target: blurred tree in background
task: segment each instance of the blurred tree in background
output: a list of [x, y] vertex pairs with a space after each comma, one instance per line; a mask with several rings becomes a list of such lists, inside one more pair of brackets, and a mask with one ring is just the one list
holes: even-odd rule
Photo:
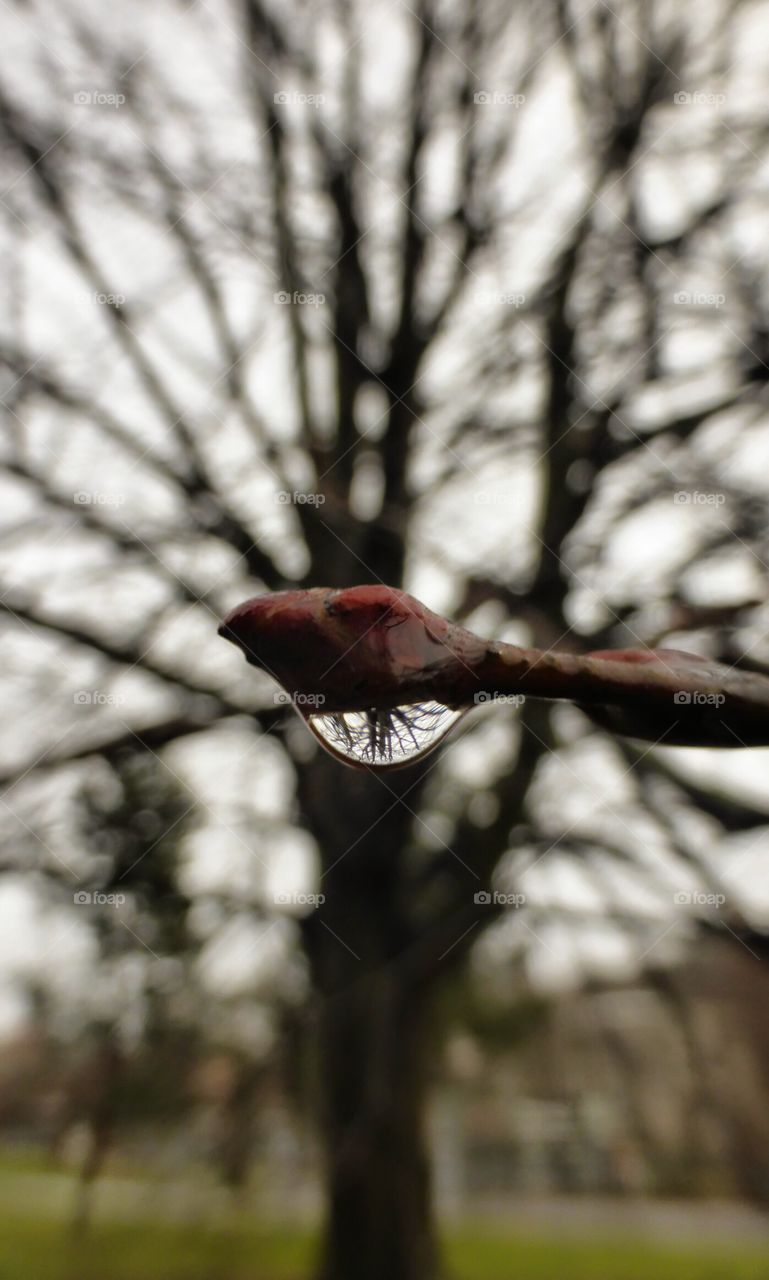
[[[579, 969], [585, 923], [570, 885], [591, 896], [598, 931], [633, 968], [677, 922], [675, 895], [721, 884], [710, 855], [724, 838], [765, 824], [765, 806], [696, 753], [633, 748], [601, 736], [576, 711], [535, 705], [485, 712], [435, 761], [386, 777], [348, 771], [320, 752], [262, 681], [214, 638], [221, 613], [247, 595], [283, 587], [388, 582], [495, 635], [570, 648], [675, 643], [766, 671], [766, 400], [765, 125], [752, 5], [736, 3], [381, 3], [141, 3], [121, 11], [38, 0], [3, 15], [8, 56], [0, 87], [6, 291], [0, 333], [5, 389], [2, 577], [6, 665], [17, 678], [6, 720], [4, 814], [37, 842], [41, 862], [56, 854], [44, 815], [86, 775], [134, 756], [143, 771], [141, 800], [126, 786], [104, 827], [105, 885], [147, 904], [136, 934], [172, 956], [192, 927], [204, 958], [218, 936], [241, 925], [257, 945], [275, 906], [275, 859], [317, 859], [318, 908], [295, 916], [305, 971], [290, 963], [274, 987], [304, 993], [307, 1028], [318, 1047], [317, 1107], [324, 1135], [327, 1207], [321, 1280], [428, 1280], [439, 1273], [425, 1132], [436, 997], [490, 925], [487, 954], [558, 953], [561, 973]], [[131, 868], [132, 846], [169, 824], [161, 779], [182, 774], [196, 789], [203, 825], [194, 838], [195, 872], [169, 873], [157, 846]], [[734, 882], [722, 913], [682, 927], [725, 930], [760, 955], [762, 940]], [[476, 898], [492, 881], [527, 894], [526, 908], [506, 915]], [[220, 858], [237, 886], [225, 909], [216, 877]], [[273, 937], [290, 954], [285, 915]], [[186, 895], [206, 899], [191, 922]], [[71, 888], [87, 885], [78, 863]]]
[[[188, 900], [178, 891], [178, 852], [185, 828], [191, 825], [194, 800], [167, 771], [158, 770], [148, 755], [122, 754], [87, 777], [79, 794], [75, 825], [88, 861], [75, 896], [77, 905], [94, 906], [98, 953], [94, 984], [110, 991], [100, 1015], [88, 1026], [84, 1059], [67, 1092], [58, 1120], [61, 1132], [77, 1121], [87, 1130], [74, 1225], [85, 1228], [90, 1214], [90, 1189], [102, 1167], [120, 1122], [136, 1123], [154, 1116], [170, 1117], [185, 1101], [178, 1082], [196, 1032], [172, 1007], [192, 983], [191, 962], [195, 952], [187, 931]], [[130, 1080], [119, 1034], [124, 1007], [120, 999], [120, 972], [127, 964], [134, 966], [142, 1010], [140, 1041], [144, 1054], [138, 1085]], [[126, 921], [125, 903], [129, 904], [131, 924]]]

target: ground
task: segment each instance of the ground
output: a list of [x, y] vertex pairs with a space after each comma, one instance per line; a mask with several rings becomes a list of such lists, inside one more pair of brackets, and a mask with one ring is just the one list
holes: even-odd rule
[[[208, 1222], [201, 1212], [200, 1188], [177, 1186], [170, 1197], [157, 1182], [108, 1177], [98, 1191], [96, 1221], [84, 1237], [75, 1238], [69, 1222], [75, 1192], [72, 1178], [19, 1155], [0, 1157], [0, 1280], [23, 1275], [39, 1280], [304, 1280], [310, 1274], [315, 1241], [311, 1226], [259, 1221], [252, 1212], [235, 1211], [214, 1192], [210, 1202], [221, 1206]], [[620, 1280], [769, 1280], [769, 1227], [765, 1216], [736, 1206], [676, 1205], [572, 1200], [561, 1205], [551, 1201], [516, 1205], [514, 1219], [498, 1205], [494, 1213], [444, 1232], [447, 1273], [454, 1280]]]
[[[299, 1280], [309, 1274], [313, 1240], [308, 1233], [255, 1226], [212, 1231], [189, 1225], [114, 1224], [98, 1226], [86, 1242], [68, 1240], [60, 1224], [31, 1217], [0, 1221], [0, 1276], [33, 1276], [35, 1280], [178, 1280]], [[496, 1231], [465, 1229], [448, 1236], [446, 1250], [449, 1274], [459, 1280], [510, 1280], [511, 1276], [533, 1280], [678, 1280], [769, 1280], [769, 1259], [764, 1249], [654, 1246], [630, 1239], [557, 1242]]]

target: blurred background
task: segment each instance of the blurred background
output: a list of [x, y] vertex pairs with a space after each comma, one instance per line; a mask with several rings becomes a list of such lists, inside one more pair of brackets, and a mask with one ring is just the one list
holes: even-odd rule
[[744, 0], [282, 0], [7, 1], [0, 12], [1, 300], [0, 597], [4, 686], [0, 742], [0, 1271], [45, 1280], [443, 1280], [447, 1277], [769, 1277], [769, 751], [677, 749], [609, 737], [569, 705], [482, 706], [423, 764], [385, 775], [349, 770], [323, 753], [270, 681], [215, 635], [221, 615], [250, 595], [285, 588], [387, 582], [486, 636], [569, 650], [670, 645], [769, 675], [769, 318], [767, 273], [769, 6]]

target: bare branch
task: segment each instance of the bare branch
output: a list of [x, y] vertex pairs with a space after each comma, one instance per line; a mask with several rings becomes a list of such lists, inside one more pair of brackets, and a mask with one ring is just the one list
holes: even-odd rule
[[280, 593], [248, 601], [230, 613], [219, 632], [242, 649], [250, 664], [266, 669], [298, 700], [326, 715], [336, 712], [383, 710], [428, 701], [459, 709], [503, 695], [574, 701], [609, 731], [669, 745], [744, 747], [769, 744], [769, 679], [675, 650], [607, 650], [580, 655], [487, 641], [431, 612], [412, 597], [382, 585], [335, 591], [324, 588]]
[[142, 647], [142, 642], [128, 645], [106, 635], [98, 635], [77, 624], [53, 617], [34, 604], [7, 593], [0, 603], [0, 612], [30, 626], [44, 629], [93, 651], [120, 665], [139, 669], [159, 679], [170, 688], [184, 695], [203, 694], [214, 699], [223, 714], [245, 714], [245, 709], [214, 689], [206, 681], [196, 680], [190, 673], [184, 673], [177, 668], [168, 669], [156, 663]]

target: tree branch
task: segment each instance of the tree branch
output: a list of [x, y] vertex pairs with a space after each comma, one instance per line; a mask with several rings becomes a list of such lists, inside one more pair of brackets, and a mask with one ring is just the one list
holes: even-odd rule
[[456, 708], [509, 696], [573, 701], [603, 727], [622, 735], [671, 745], [740, 747], [769, 745], [769, 678], [676, 650], [606, 650], [583, 654], [523, 648], [481, 638], [435, 614], [412, 597], [387, 587], [371, 586], [338, 591], [322, 588], [257, 597], [230, 612], [219, 633], [240, 647], [251, 664], [269, 671], [299, 702], [324, 714], [387, 709], [432, 701]]

